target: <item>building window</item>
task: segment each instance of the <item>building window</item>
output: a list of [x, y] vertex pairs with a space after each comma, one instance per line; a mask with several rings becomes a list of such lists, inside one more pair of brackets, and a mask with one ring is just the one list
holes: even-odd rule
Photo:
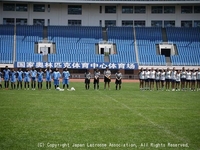
[[133, 13], [133, 6], [122, 6], [122, 13]]
[[111, 26], [116, 26], [116, 20], [105, 20], [105, 25], [106, 27]]
[[162, 27], [162, 21], [160, 20], [155, 20], [157, 21], [152, 20], [151, 23], [151, 27]]
[[34, 4], [33, 7], [33, 11], [36, 12], [45, 12], [45, 5], [43, 4]]
[[68, 14], [79, 15], [83, 14], [82, 13], [82, 6], [80, 5], [68, 5]]
[[192, 27], [192, 21], [181, 21], [181, 27]]
[[99, 26], [102, 26], [102, 20], [99, 20]]
[[102, 6], [98, 7], [100, 8], [99, 11], [99, 13], [102, 13]]
[[35, 25], [39, 25], [44, 26], [45, 24], [45, 20], [43, 19], [33, 19], [33, 24]]
[[168, 13], [166, 14], [170, 13], [173, 13], [174, 15], [175, 11], [175, 6], [164, 6], [164, 13]]
[[27, 4], [16, 4], [16, 11], [27, 11], [28, 9]]
[[48, 4], [48, 7], [47, 11], [50, 12], [51, 6], [50, 8], [50, 4]]
[[135, 13], [146, 13], [146, 6], [135, 6]]
[[21, 18], [17, 18], [16, 21], [16, 25], [27, 25], [27, 19]]
[[116, 13], [116, 6], [105, 6], [105, 13]]
[[133, 21], [131, 20], [122, 20], [122, 26], [132, 27], [133, 25]]
[[14, 18], [3, 18], [3, 24], [6, 25], [14, 25], [14, 21], [15, 23]]
[[5, 3], [3, 5], [3, 11], [15, 11], [15, 4]]
[[196, 21], [194, 21], [194, 27], [200, 27], [200, 20]]
[[164, 21], [164, 27], [175, 27], [175, 21]]
[[137, 27], [145, 27], [145, 21], [143, 20], [137, 20], [139, 21], [135, 20], [134, 22], [134, 26]]
[[152, 6], [151, 8], [151, 12], [154, 13], [163, 13], [163, 6]]
[[200, 6], [194, 6], [194, 13], [200, 13]]
[[83, 21], [79, 20], [68, 20], [68, 25], [71, 26], [81, 26], [82, 23], [81, 22]]
[[181, 13], [183, 14], [188, 13], [192, 13], [193, 11], [193, 7], [191, 6], [181, 6]]

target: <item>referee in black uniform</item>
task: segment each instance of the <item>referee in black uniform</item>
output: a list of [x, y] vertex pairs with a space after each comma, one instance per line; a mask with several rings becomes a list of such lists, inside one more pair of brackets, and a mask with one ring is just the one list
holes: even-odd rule
[[107, 66], [106, 69], [104, 72], [104, 89], [106, 89], [106, 84], [108, 84], [108, 89], [110, 90], [111, 74], [111, 72]]
[[97, 68], [94, 72], [94, 89], [98, 88], [96, 89], [99, 90], [99, 82], [100, 72]]
[[87, 72], [85, 74], [85, 86], [86, 90], [89, 90], [90, 86], [90, 81], [91, 75], [88, 69]]
[[119, 85], [119, 91], [121, 88], [122, 78], [122, 74], [119, 69], [115, 75], [116, 77], [115, 85], [116, 83], [116, 91], [118, 88]]

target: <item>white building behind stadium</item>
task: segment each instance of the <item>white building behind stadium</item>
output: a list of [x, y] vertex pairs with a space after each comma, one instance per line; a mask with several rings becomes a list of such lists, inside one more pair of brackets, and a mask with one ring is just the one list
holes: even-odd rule
[[[159, 68], [176, 67], [178, 70], [184, 66], [197, 69], [200, 65], [200, 0], [190, 0], [188, 1], [182, 0], [111, 0], [21, 0], [0, 0], [0, 67], [7, 65], [10, 67], [20, 67], [24, 68], [29, 67], [34, 64], [39, 67], [45, 68], [50, 63], [54, 63], [52, 67], [67, 67], [73, 69], [94, 69], [96, 66], [103, 70], [107, 65], [112, 69], [124, 69], [124, 74], [137, 74], [140, 67], [150, 67]], [[83, 49], [84, 46], [93, 50], [92, 54], [88, 53], [88, 50]], [[40, 53], [42, 49], [49, 54], [44, 55]], [[66, 32], [66, 37], [64, 36], [62, 31]], [[30, 50], [30, 55], [25, 49]], [[47, 32], [45, 39], [44, 32]], [[95, 60], [90, 58], [95, 56]], [[38, 36], [34, 34], [38, 32]], [[129, 71], [136, 69], [137, 71]], [[9, 34], [7, 35], [7, 29]]]

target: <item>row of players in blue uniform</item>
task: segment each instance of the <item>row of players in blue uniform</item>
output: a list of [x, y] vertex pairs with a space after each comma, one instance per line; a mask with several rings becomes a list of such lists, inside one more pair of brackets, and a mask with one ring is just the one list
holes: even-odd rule
[[29, 89], [29, 84], [31, 81], [31, 86], [32, 90], [35, 90], [36, 86], [36, 79], [38, 83], [38, 89], [42, 89], [42, 84], [44, 76], [44, 72], [46, 75], [46, 87], [47, 89], [51, 89], [51, 82], [53, 78], [55, 89], [59, 86], [59, 79], [62, 78], [63, 86], [64, 89], [66, 84], [67, 88], [69, 87], [69, 79], [70, 75], [69, 71], [65, 67], [62, 74], [58, 71], [58, 68], [55, 69], [55, 71], [53, 71], [48, 67], [43, 73], [42, 69], [38, 69], [40, 70], [37, 72], [34, 67], [29, 71], [27, 68], [24, 72], [19, 67], [18, 71], [14, 71], [14, 69], [9, 70], [7, 65], [1, 74], [1, 71], [0, 74], [0, 86], [2, 89], [1, 80], [2, 76], [4, 80], [4, 85], [7, 90], [9, 86], [9, 80], [11, 83], [11, 88], [14, 89], [16, 88], [16, 80], [17, 82], [17, 89], [21, 88], [22, 90], [22, 82], [24, 79], [24, 87], [25, 89]]
[[[145, 90], [149, 89], [150, 90], [154, 90], [154, 81], [156, 84], [156, 88], [157, 90], [162, 89], [163, 91], [164, 87], [164, 83], [166, 91], [170, 91], [170, 82], [172, 91], [179, 91], [180, 89], [180, 83], [181, 85], [181, 90], [190, 90], [195, 91], [195, 90], [199, 91], [200, 89], [200, 67], [197, 72], [195, 69], [191, 70], [190, 69], [186, 70], [183, 66], [182, 70], [176, 70], [174, 67], [171, 71], [168, 67], [167, 70], [162, 69], [161, 71], [158, 69], [155, 70], [152, 68], [149, 70], [147, 67], [145, 71], [142, 67], [140, 71], [139, 70], [140, 88], [141, 90]], [[197, 85], [196, 87], [196, 83], [197, 81]]]
[[[63, 88], [64, 89], [66, 84], [67, 89], [68, 87], [69, 89], [69, 80], [70, 74], [66, 67], [61, 74], [58, 70], [58, 68], [56, 68], [54, 72], [49, 68], [48, 68], [43, 72], [40, 68], [38, 72], [37, 72], [34, 67], [30, 70], [26, 69], [27, 70], [23, 72], [19, 67], [18, 71], [14, 71], [14, 69], [9, 70], [7, 65], [3, 71], [3, 75], [0, 71], [0, 87], [2, 87], [1, 82], [1, 77], [3, 77], [4, 81], [4, 85], [7, 90], [9, 86], [9, 82], [11, 82], [11, 88], [14, 89], [16, 88], [16, 81], [17, 83], [17, 89], [22, 89], [22, 81], [24, 81], [24, 87], [25, 89], [29, 89], [29, 84], [31, 81], [31, 86], [32, 90], [35, 90], [36, 84], [36, 80], [38, 83], [38, 89], [42, 89], [42, 85], [44, 76], [45, 73], [46, 77], [45, 79], [46, 81], [46, 87], [47, 89], [51, 89], [51, 82], [53, 78], [55, 89], [60, 86], [59, 85], [59, 79], [62, 78]], [[110, 89], [111, 76], [111, 72], [108, 67], [107, 67], [105, 71], [104, 72], [104, 89], [106, 89], [106, 85], [108, 85], [108, 89]], [[122, 77], [122, 75], [119, 69], [115, 75], [116, 77], [115, 85], [116, 83], [116, 90], [117, 90], [119, 86], [119, 90], [121, 89]], [[99, 89], [99, 82], [100, 72], [97, 68], [94, 73], [94, 89]], [[85, 74], [85, 87], [87, 91], [89, 88], [91, 75], [89, 71], [89, 69]]]

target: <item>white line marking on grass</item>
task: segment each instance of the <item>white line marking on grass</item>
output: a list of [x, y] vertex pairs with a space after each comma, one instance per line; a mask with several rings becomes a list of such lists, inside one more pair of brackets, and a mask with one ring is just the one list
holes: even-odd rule
[[185, 143], [189, 143], [189, 140], [176, 135], [177, 134], [175, 134], [168, 129], [154, 122], [145, 116], [138, 112], [132, 109], [128, 106], [125, 104], [120, 102], [114, 98], [108, 95], [107, 95], [104, 93], [103, 95], [109, 98], [113, 101], [120, 104], [124, 107], [133, 112], [134, 112], [139, 116], [146, 120], [154, 126], [160, 129], [161, 129], [167, 134], [179, 140], [180, 140]]

